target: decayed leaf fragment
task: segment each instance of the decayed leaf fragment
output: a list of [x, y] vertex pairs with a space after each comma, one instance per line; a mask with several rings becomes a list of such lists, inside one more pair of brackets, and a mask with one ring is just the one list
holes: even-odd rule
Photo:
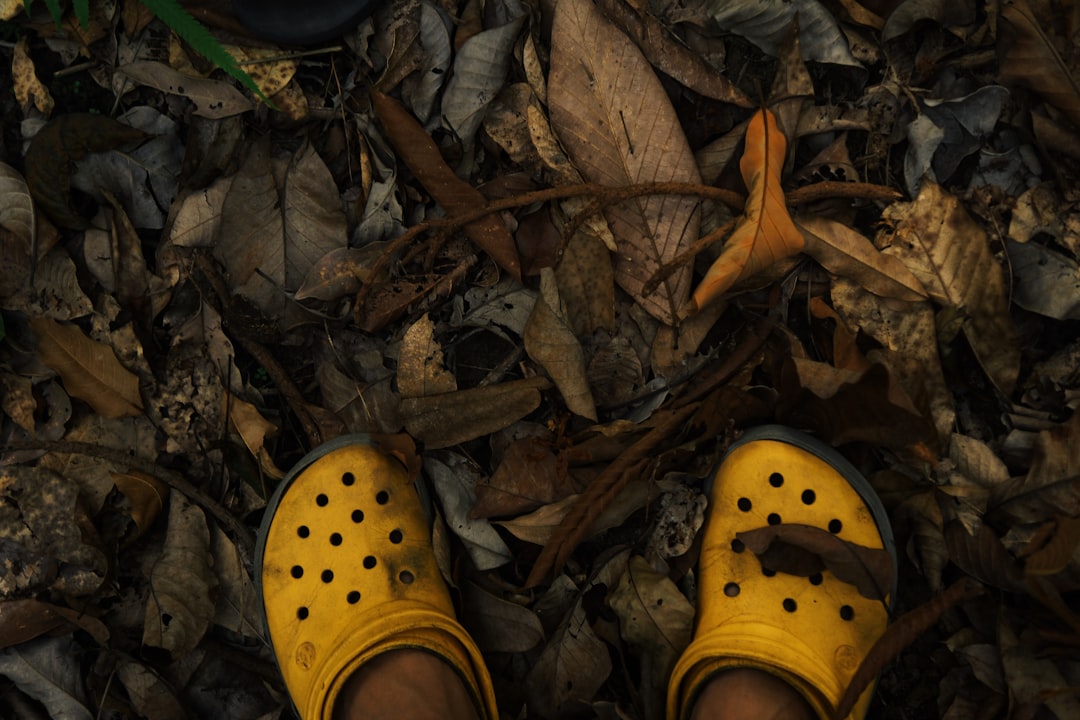
[[28, 323], [38, 338], [38, 349], [43, 361], [59, 374], [68, 393], [89, 403], [97, 413], [108, 418], [142, 415], [142, 404], [138, 377], [120, 364], [111, 348], [88, 337], [76, 326], [59, 323], [47, 318], [29, 318]]
[[[700, 174], [676, 114], [660, 82], [639, 49], [596, 8], [591, 0], [563, 0], [556, 6], [552, 36], [552, 62], [548, 92], [552, 125], [580, 173], [589, 181], [611, 186], [667, 181], [700, 182]], [[699, 217], [696, 199], [671, 195], [657, 195], [629, 200], [604, 210], [619, 245], [615, 264], [616, 282], [656, 319], [673, 325], [690, 289], [690, 271], [687, 267], [671, 274], [653, 294], [643, 294], [643, 288], [657, 270], [677, 257], [698, 235]]]
[[761, 109], [752, 119], [746, 132], [746, 149], [740, 163], [740, 170], [749, 192], [744, 212], [719, 257], [708, 270], [683, 312], [684, 316], [692, 315], [710, 302], [722, 295], [738, 282], [785, 258], [798, 254], [805, 247], [805, 240], [794, 224], [787, 210], [781, 179], [786, 154], [787, 140], [777, 127], [775, 117], [768, 109]]
[[893, 203], [883, 213], [883, 218], [892, 225], [890, 246], [882, 251], [900, 258], [920, 281], [932, 299], [943, 306], [957, 309], [963, 316], [962, 330], [979, 362], [998, 390], [1007, 395], [1011, 393], [1019, 373], [1020, 355], [1009, 310], [1003, 273], [992, 254], [987, 233], [968, 213], [956, 198], [932, 181], [924, 180], [917, 198], [912, 203]]
[[397, 382], [401, 398], [422, 398], [427, 396], [455, 392], [458, 388], [455, 376], [445, 368], [442, 346], [435, 339], [434, 334], [435, 326], [426, 312], [422, 317], [410, 326], [406, 332], [399, 352]]

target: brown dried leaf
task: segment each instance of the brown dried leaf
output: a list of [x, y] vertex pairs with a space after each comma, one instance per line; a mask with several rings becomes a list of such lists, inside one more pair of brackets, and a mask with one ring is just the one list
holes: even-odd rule
[[209, 247], [215, 244], [224, 218], [223, 210], [234, 176], [227, 176], [216, 179], [208, 188], [181, 195], [174, 203], [166, 233], [171, 243], [183, 247]]
[[[374, 90], [371, 95], [373, 105], [388, 138], [397, 153], [431, 196], [444, 208], [449, 216], [471, 211], [486, 203], [484, 196], [477, 190], [460, 179], [444, 161], [437, 146], [416, 119], [397, 100]], [[521, 280], [521, 265], [513, 238], [502, 219], [493, 214], [474, 221], [464, 227], [465, 234], [481, 249], [490, 255], [495, 262], [517, 279]]]
[[280, 49], [275, 47], [249, 47], [226, 44], [223, 46], [236, 62], [243, 65], [244, 70], [267, 97], [274, 95], [285, 88], [292, 80], [299, 67], [299, 61], [294, 58], [284, 58]]
[[871, 600], [885, 600], [892, 590], [895, 574], [893, 559], [885, 549], [865, 547], [848, 542], [825, 530], [807, 525], [784, 523], [735, 534], [757, 557], [763, 567], [805, 578], [826, 569], [843, 582], [854, 585], [860, 594]]
[[573, 480], [566, 472], [565, 462], [561, 463], [552, 451], [550, 443], [540, 438], [530, 437], [515, 441], [506, 450], [494, 474], [489, 479], [479, 482], [476, 488], [477, 500], [470, 513], [470, 517], [479, 518], [520, 515], [531, 511], [540, 506], [559, 501], [578, 490]]
[[[577, 168], [588, 181], [614, 186], [663, 181], [700, 182], [699, 172], [677, 117], [658, 79], [637, 47], [588, 0], [566, 0], [557, 4], [552, 32], [552, 63], [548, 92], [552, 124]], [[699, 216], [695, 199], [669, 195], [634, 199], [604, 210], [619, 245], [615, 268], [616, 282], [655, 318], [672, 325], [689, 292], [690, 272], [688, 267], [671, 275], [654, 294], [643, 296], [642, 290], [654, 273], [673, 259], [698, 236]]]
[[428, 449], [443, 448], [483, 436], [507, 427], [536, 409], [541, 402], [540, 390], [550, 387], [550, 383], [544, 378], [537, 377], [425, 397], [403, 399], [400, 414], [409, 433], [423, 442]]
[[90, 153], [101, 152], [140, 142], [149, 137], [145, 133], [101, 115], [86, 113], [70, 113], [61, 115], [44, 126], [32, 140], [25, 156], [26, 180], [31, 194], [38, 207], [54, 222], [60, 226], [78, 230], [86, 229], [91, 224], [70, 207], [70, 181], [74, 163]]
[[1063, 571], [1072, 561], [1080, 542], [1080, 518], [1069, 517], [1065, 515], [1060, 515], [1048, 524], [1052, 526], [1050, 538], [1040, 547], [1029, 554], [1025, 547], [1024, 569], [1026, 576], [1041, 575], [1055, 575]]
[[138, 84], [154, 88], [162, 92], [187, 97], [194, 105], [193, 115], [214, 120], [218, 120], [249, 111], [253, 108], [252, 102], [234, 86], [226, 82], [188, 75], [175, 70], [164, 63], [149, 61], [139, 61], [120, 66], [115, 70]]
[[560, 298], [554, 271], [545, 267], [541, 272], [540, 294], [525, 326], [524, 345], [529, 356], [546, 370], [553, 379], [570, 411], [596, 422], [597, 418], [595, 404], [587, 380], [584, 353], [580, 344], [567, 323], [567, 315]]
[[301, 286], [297, 290], [294, 297], [298, 301], [311, 298], [328, 302], [358, 292], [364, 282], [369, 282], [372, 276], [371, 267], [385, 248], [384, 242], [372, 242], [358, 248], [347, 247], [335, 249], [324, 255], [313, 264]]
[[9, 600], [0, 602], [0, 649], [6, 648], [26, 642], [65, 625], [65, 619], [54, 611], [54, 606], [32, 598]]
[[472, 581], [466, 581], [463, 586], [463, 623], [469, 628], [471, 636], [484, 653], [524, 653], [538, 646], [544, 639], [544, 630], [537, 613], [519, 604], [505, 600], [488, 592]]
[[924, 299], [927, 294], [921, 283], [898, 258], [880, 253], [868, 239], [850, 227], [820, 216], [800, 217], [796, 224], [806, 241], [805, 252], [832, 273], [846, 277], [879, 296], [896, 298], [907, 301], [918, 301]]
[[1020, 355], [1010, 314], [1002, 269], [994, 259], [986, 232], [967, 212], [956, 197], [944, 191], [935, 183], [924, 179], [917, 198], [912, 203], [895, 203], [884, 210], [883, 218], [893, 226], [885, 252], [899, 257], [917, 277], [933, 300], [946, 307], [955, 309], [964, 316], [962, 329], [980, 364], [998, 390], [1007, 395], [1011, 394], [1019, 372]]
[[989, 585], [1013, 592], [1024, 592], [1022, 564], [1010, 554], [994, 531], [987, 524], [981, 524], [972, 535], [958, 519], [945, 523], [944, 534], [951, 561], [967, 574]]
[[44, 363], [58, 373], [68, 393], [87, 402], [99, 414], [107, 418], [141, 415], [143, 406], [137, 376], [122, 366], [109, 346], [93, 341], [75, 326], [64, 324], [45, 318], [31, 318], [27, 321], [38, 339], [38, 349]]
[[740, 170], [749, 192], [743, 215], [725, 245], [719, 258], [712, 264], [688, 303], [685, 314], [692, 314], [730, 290], [735, 284], [752, 276], [779, 261], [797, 254], [803, 250], [805, 241], [788, 214], [781, 182], [787, 144], [787, 140], [777, 127], [775, 117], [769, 110], [760, 110], [752, 119], [747, 129], [745, 150], [740, 163]]
[[1080, 128], [1080, 88], [1074, 75], [1043, 30], [1035, 14], [1026, 0], [1015, 0], [1002, 8], [998, 47], [1000, 62], [999, 79], [1005, 85], [1024, 85], [1042, 96], [1044, 100], [1061, 110], [1073, 125]]
[[198, 645], [214, 617], [216, 607], [211, 595], [218, 582], [211, 564], [209, 531], [203, 511], [181, 494], [171, 497], [168, 528], [162, 553], [153, 567], [150, 579], [151, 590], [147, 602], [142, 644], [167, 650], [175, 658], [179, 658]]
[[164, 680], [141, 664], [130, 661], [120, 663], [116, 671], [117, 676], [131, 701], [133, 707], [140, 716], [160, 720], [185, 720], [189, 717], [182, 705]]
[[1003, 515], [1016, 523], [1040, 523], [1062, 513], [1072, 516], [1080, 516], [1080, 413], [1074, 413], [1069, 421], [1053, 429], [1040, 432], [1036, 439], [1031, 466], [1026, 476], [996, 487], [990, 499], [989, 511], [995, 519]]
[[662, 710], [669, 675], [678, 657], [689, 644], [692, 636], [695, 608], [667, 575], [657, 571], [641, 556], [635, 555], [629, 559], [628, 566], [615, 588], [608, 596], [608, 604], [619, 620], [619, 635], [625, 642], [648, 658], [648, 662], [643, 664], [642, 692], [644, 703], [655, 711]]
[[896, 516], [903, 519], [910, 524], [913, 548], [916, 557], [912, 558], [927, 581], [931, 590], [938, 593], [942, 588], [942, 577], [944, 569], [949, 559], [943, 529], [943, 519], [939, 504], [937, 491], [931, 490], [914, 495], [904, 501], [897, 510]]
[[427, 313], [410, 326], [404, 335], [399, 353], [397, 381], [399, 392], [402, 398], [421, 398], [457, 391], [458, 387], [454, 375], [446, 369], [442, 348], [434, 336], [435, 327]]

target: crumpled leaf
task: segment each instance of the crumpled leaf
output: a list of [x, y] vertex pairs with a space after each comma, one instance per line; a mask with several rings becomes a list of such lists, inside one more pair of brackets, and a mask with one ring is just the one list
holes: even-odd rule
[[1032, 9], [1026, 0], [1014, 0], [1002, 8], [998, 50], [1000, 58], [999, 79], [1006, 84], [1019, 84], [1034, 90], [1047, 102], [1061, 110], [1073, 125], [1080, 129], [1080, 87], [1075, 76], [1044, 32]]
[[551, 386], [547, 378], [537, 377], [419, 398], [405, 398], [401, 404], [401, 414], [405, 425], [411, 435], [424, 442], [428, 449], [439, 449], [471, 440], [507, 427], [536, 409], [540, 403], [540, 390]]
[[52, 720], [93, 720], [94, 715], [88, 707], [79, 660], [81, 653], [71, 634], [60, 637], [39, 639], [0, 651], [0, 673], [16, 684], [18, 688], [44, 705]]
[[569, 410], [595, 422], [597, 418], [595, 403], [587, 381], [584, 352], [569, 326], [566, 312], [561, 301], [554, 271], [545, 267], [541, 272], [540, 293], [525, 328], [524, 345], [530, 357], [542, 366], [551, 376], [563, 397]]
[[213, 571], [210, 550], [210, 537], [205, 515], [184, 496], [176, 494], [170, 500], [169, 522], [163, 550], [153, 568], [150, 579], [151, 591], [148, 595], [142, 644], [165, 649], [176, 659], [198, 646], [215, 615], [215, 604], [211, 595], [218, 583]]
[[924, 176], [934, 182], [943, 183], [950, 179], [965, 158], [982, 148], [993, 131], [1009, 96], [1008, 90], [1001, 86], [987, 85], [963, 97], [944, 100], [926, 99], [921, 102], [919, 115], [908, 126], [908, 148], [904, 163], [905, 180], [909, 195], [916, 195]]
[[570, 716], [592, 700], [611, 672], [612, 665], [607, 646], [597, 635], [589, 622], [584, 604], [585, 595], [600, 586], [608, 588], [614, 587], [625, 570], [629, 551], [621, 551], [608, 560], [589, 581], [548, 641], [544, 649], [533, 665], [526, 679], [525, 690], [529, 706], [541, 718], [560, 718]]
[[[565, 0], [557, 4], [552, 32], [552, 66], [549, 79], [549, 99], [552, 125], [578, 170], [588, 181], [614, 186], [663, 181], [700, 182], [700, 175], [679, 121], [661, 84], [637, 47], [588, 0]], [[615, 281], [652, 315], [666, 324], [674, 324], [689, 291], [690, 269], [685, 267], [671, 274], [652, 295], [643, 295], [643, 288], [656, 271], [669, 262], [697, 238], [699, 222], [697, 203], [693, 198], [657, 195], [634, 199], [605, 209], [605, 214], [620, 245], [615, 262]]]
[[406, 330], [398, 356], [397, 383], [401, 398], [422, 398], [433, 395], [455, 392], [458, 388], [455, 376], [446, 369], [441, 345], [434, 338], [435, 325], [426, 313]]
[[1012, 298], [1017, 305], [1032, 312], [1059, 320], [1080, 320], [1080, 263], [1065, 255], [1033, 243], [1020, 243], [1007, 240], [1006, 245], [1013, 274], [1016, 281]]
[[535, 611], [491, 594], [472, 581], [467, 581], [463, 588], [463, 612], [462, 621], [481, 650], [486, 653], [506, 653], [527, 652], [543, 642], [545, 635], [543, 627]]
[[121, 473], [117, 472], [111, 475], [116, 487], [127, 499], [130, 506], [130, 515], [136, 531], [125, 536], [125, 541], [129, 543], [135, 541], [147, 531], [164, 507], [170, 492], [170, 487], [154, 476], [138, 471], [133, 470]]
[[991, 497], [989, 511], [996, 518], [1000, 513], [1015, 523], [1039, 523], [1059, 513], [1080, 517], [1080, 413], [1074, 413], [1069, 421], [1051, 429], [1038, 433], [1033, 450], [1031, 465], [1026, 475], [996, 487]]
[[79, 230], [88, 228], [91, 224], [70, 206], [70, 185], [74, 163], [90, 154], [144, 141], [148, 138], [145, 133], [101, 115], [86, 113], [69, 113], [61, 115], [44, 126], [33, 138], [25, 155], [26, 181], [36, 204], [54, 222], [61, 226]]
[[77, 327], [45, 318], [30, 318], [28, 322], [38, 339], [38, 349], [43, 361], [58, 373], [68, 393], [85, 401], [98, 413], [107, 418], [141, 415], [143, 405], [140, 393], [138, 377], [121, 365], [110, 347], [90, 339]]
[[1020, 355], [1009, 310], [1002, 271], [992, 255], [986, 231], [969, 215], [957, 198], [930, 181], [924, 181], [916, 199], [910, 203], [895, 203], [884, 210], [883, 218], [893, 226], [890, 246], [882, 251], [898, 256], [920, 281], [934, 301], [963, 314], [962, 330], [983, 369], [997, 388], [1006, 395], [1011, 394], [1019, 372]]
[[513, 48], [528, 14], [522, 13], [503, 24], [487, 29], [472, 36], [459, 47], [454, 57], [450, 79], [447, 83], [442, 100], [442, 116], [458, 138], [462, 140], [464, 156], [469, 159], [472, 155], [472, 145], [484, 117], [485, 110], [503, 86], [509, 72]]
[[565, 463], [561, 463], [552, 451], [550, 441], [536, 437], [527, 437], [516, 440], [506, 449], [498, 466], [491, 477], [479, 483], [476, 488], [477, 501], [471, 510], [470, 518], [487, 518], [499, 516], [514, 516], [531, 511], [542, 505], [561, 500], [577, 490], [575, 484], [566, 471]]
[[614, 589], [608, 596], [608, 604], [619, 620], [619, 634], [626, 643], [642, 652], [643, 665], [642, 692], [644, 703], [655, 712], [662, 709], [669, 675], [678, 657], [689, 644], [692, 634], [695, 609], [667, 574], [655, 571], [642, 556], [635, 555], [629, 558], [628, 566]]
[[1006, 682], [1014, 702], [1021, 706], [1037, 708], [1043, 704], [1060, 720], [1080, 716], [1080, 702], [1052, 658], [1042, 656], [1038, 648], [1019, 641], [1003, 613], [998, 624], [998, 643], [1001, 650], [1001, 660]]
[[230, 117], [253, 109], [253, 103], [230, 83], [183, 74], [163, 63], [151, 61], [139, 61], [120, 66], [115, 71], [139, 84], [151, 87], [162, 92], [186, 97], [194, 103], [194, 115], [214, 120]]
[[816, 260], [830, 272], [844, 276], [879, 296], [896, 298], [902, 300], [917, 301], [926, 297], [926, 292], [921, 283], [897, 258], [880, 253], [867, 238], [848, 226], [820, 216], [803, 216], [796, 222], [796, 226], [802, 233], [806, 243], [805, 252]]
[[827, 570], [842, 581], [854, 586], [863, 597], [874, 600], [885, 600], [892, 590], [895, 574], [894, 562], [887, 550], [862, 546], [846, 541], [827, 531], [813, 526], [790, 523], [782, 523], [735, 534], [757, 557], [763, 566], [779, 572], [805, 577]]
[[71, 178], [71, 186], [92, 195], [96, 198], [108, 200], [110, 195], [120, 199], [131, 221], [136, 227], [157, 230], [163, 227], [171, 205], [179, 190], [180, 170], [184, 157], [184, 147], [178, 134], [178, 124], [167, 116], [147, 106], [138, 106], [117, 117], [123, 124], [146, 133], [148, 139], [132, 149], [113, 148], [90, 155], [79, 163]]
[[684, 314], [692, 314], [725, 293], [738, 282], [750, 277], [778, 261], [797, 254], [803, 250], [806, 242], [788, 214], [781, 181], [787, 146], [787, 140], [777, 127], [775, 116], [766, 108], [755, 114], [747, 128], [745, 152], [740, 162], [740, 170], [749, 192], [743, 214], [725, 245], [719, 258], [712, 264], [690, 299]]
[[324, 163], [309, 145], [302, 146], [291, 158], [280, 194], [275, 182], [269, 152], [269, 135], [252, 145], [230, 187], [222, 208], [223, 218], [219, 242], [215, 247], [215, 254], [229, 272], [235, 292], [248, 298], [271, 318], [282, 319], [288, 306], [282, 289], [299, 287], [318, 258], [347, 244], [345, 220], [339, 203], [337, 187]]
[[[374, 108], [381, 122], [384, 131], [400, 157], [424, 187], [450, 216], [474, 210], [477, 206], [485, 204], [486, 200], [480, 192], [456, 176], [442, 158], [437, 146], [412, 115], [397, 100], [375, 90], [371, 95]], [[464, 225], [464, 231], [477, 246], [490, 255], [495, 262], [517, 279], [521, 279], [521, 266], [514, 240], [505, 223], [498, 215], [491, 214]]]
[[841, 32], [833, 15], [827, 8], [816, 0], [742, 0], [737, 2], [719, 3], [698, 0], [678, 6], [680, 10], [670, 13], [668, 18], [676, 22], [691, 21], [703, 25], [708, 22], [708, 29], [736, 34], [750, 41], [768, 55], [778, 58], [790, 25], [797, 15], [799, 19], [800, 29], [799, 39], [803, 49], [803, 57], [807, 60], [861, 68], [861, 64], [852, 56], [847, 40]]
[[450, 530], [462, 540], [468, 553], [478, 570], [483, 571], [499, 567], [514, 559], [512, 554], [497, 532], [487, 520], [470, 518], [469, 512], [475, 503], [475, 488], [481, 475], [479, 469], [462, 455], [446, 454], [438, 458], [430, 456], [424, 458], [424, 468], [431, 480], [445, 515], [446, 523]]
[[240, 398], [230, 395], [226, 392], [222, 394], [223, 413], [227, 410], [229, 424], [240, 436], [248, 450], [258, 462], [262, 472], [271, 478], [280, 479], [286, 475], [276, 465], [265, 446], [266, 438], [277, 435], [278, 427], [264, 417], [254, 405]]

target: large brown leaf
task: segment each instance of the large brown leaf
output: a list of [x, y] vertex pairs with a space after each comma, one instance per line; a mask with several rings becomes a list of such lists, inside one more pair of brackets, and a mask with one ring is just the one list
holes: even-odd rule
[[[588, 181], [614, 186], [663, 181], [701, 182], [696, 163], [668, 97], [640, 50], [588, 0], [561, 0], [556, 7], [552, 36], [552, 67], [549, 80], [549, 96], [552, 124], [576, 166]], [[655, 318], [672, 325], [690, 290], [690, 268], [673, 273], [650, 296], [643, 293], [644, 286], [656, 271], [675, 258], [698, 235], [699, 219], [696, 200], [680, 196], [660, 195], [637, 198], [607, 209], [605, 213], [619, 244], [615, 268], [617, 283]]]
[[917, 198], [912, 203], [895, 203], [885, 210], [882, 217], [893, 225], [891, 246], [882, 251], [898, 256], [921, 282], [933, 300], [944, 306], [956, 309], [963, 316], [962, 330], [983, 369], [998, 389], [1007, 395], [1011, 393], [1018, 377], [1020, 356], [1011, 319], [1002, 269], [994, 259], [985, 230], [969, 215], [957, 198], [929, 180], [924, 180]]
[[726, 243], [720, 256], [712, 265], [695, 291], [688, 305], [686, 314], [693, 314], [708, 303], [721, 296], [737, 283], [779, 261], [802, 251], [805, 241], [788, 213], [781, 183], [787, 140], [777, 127], [775, 116], [764, 108], [754, 116], [747, 129], [745, 151], [740, 163], [740, 170], [749, 192], [743, 215]]

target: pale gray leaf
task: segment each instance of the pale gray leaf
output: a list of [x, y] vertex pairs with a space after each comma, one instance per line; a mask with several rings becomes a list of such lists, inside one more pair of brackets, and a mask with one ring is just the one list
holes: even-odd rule
[[475, 520], [470, 518], [469, 514], [475, 502], [475, 485], [481, 477], [480, 469], [461, 455], [447, 453], [438, 458], [424, 457], [424, 470], [431, 479], [443, 509], [447, 527], [463, 541], [465, 548], [478, 570], [483, 571], [502, 566], [513, 559], [511, 552], [490, 522], [485, 519]]
[[0, 672], [17, 685], [19, 689], [43, 704], [53, 720], [92, 720], [94, 716], [86, 705], [86, 698], [81, 678], [80, 651], [71, 635], [39, 639], [0, 651]]

